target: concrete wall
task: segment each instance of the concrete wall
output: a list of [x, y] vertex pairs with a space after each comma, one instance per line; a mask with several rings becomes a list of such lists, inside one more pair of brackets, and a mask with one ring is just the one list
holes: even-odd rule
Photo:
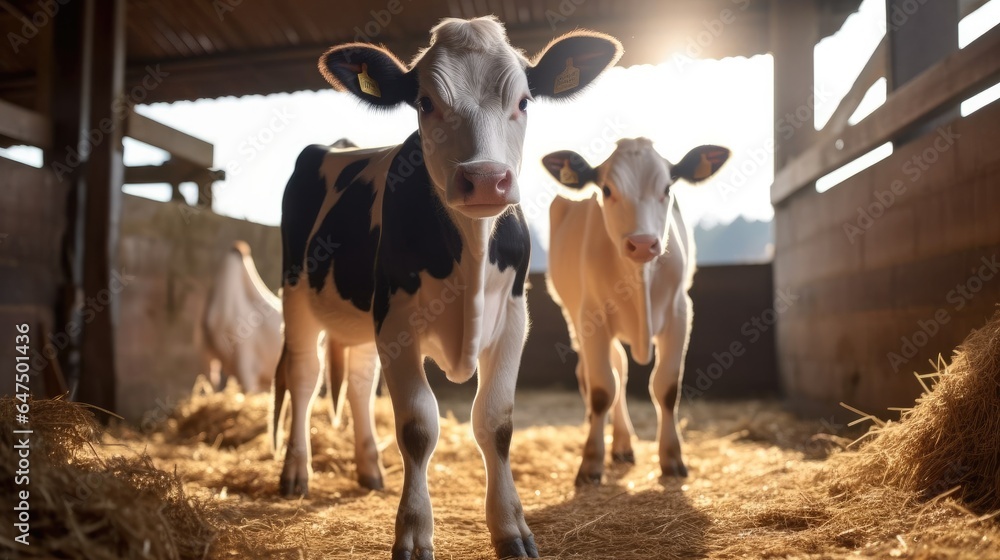
[[225, 217], [177, 203], [164, 203], [126, 195], [123, 208], [120, 253], [121, 274], [125, 285], [120, 294], [119, 328], [117, 338], [119, 376], [117, 390], [117, 412], [130, 420], [140, 420], [144, 414], [170, 407], [180, 398], [189, 394], [198, 373], [204, 371], [200, 350], [201, 318], [207, 296], [221, 257], [236, 240], [248, 241], [261, 276], [271, 289], [276, 291], [280, 284], [281, 264], [280, 234], [277, 228]]
[[775, 285], [800, 299], [780, 319], [778, 327], [778, 354], [783, 383], [794, 406], [807, 413], [830, 414], [840, 410], [836, 403], [843, 401], [868, 412], [886, 414], [886, 406], [910, 406], [921, 389], [912, 372], [930, 372], [929, 360], [943, 354], [946, 358], [971, 329], [980, 327], [993, 313], [1000, 298], [1000, 273], [991, 269], [1000, 257], [1000, 128], [1000, 104], [995, 103], [967, 117], [896, 148], [893, 155], [824, 194], [806, 188], [776, 209]]

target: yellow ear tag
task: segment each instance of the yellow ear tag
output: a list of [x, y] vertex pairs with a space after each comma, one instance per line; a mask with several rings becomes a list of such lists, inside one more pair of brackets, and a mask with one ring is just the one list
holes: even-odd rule
[[580, 83], [580, 70], [574, 67], [572, 57], [567, 59], [565, 70], [556, 76], [553, 93], [558, 94], [578, 87]]
[[381, 97], [381, 92], [377, 82], [367, 74], [367, 64], [362, 64], [362, 71], [358, 76], [359, 84], [361, 91], [367, 94], [377, 97]]
[[693, 174], [693, 178], [696, 180], [701, 180], [709, 177], [712, 173], [712, 165], [705, 154], [703, 152], [700, 156], [700, 161]]
[[564, 160], [564, 164], [560, 171], [560, 182], [567, 185], [574, 185], [579, 183], [579, 179], [577, 174], [570, 166], [569, 160]]

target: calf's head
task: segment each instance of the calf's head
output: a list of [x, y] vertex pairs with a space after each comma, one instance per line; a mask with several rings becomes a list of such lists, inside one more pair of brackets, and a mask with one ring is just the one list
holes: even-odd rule
[[676, 180], [683, 179], [693, 184], [701, 182], [714, 174], [729, 157], [730, 151], [723, 147], [707, 145], [694, 148], [675, 166], [654, 151], [651, 141], [645, 138], [620, 140], [610, 158], [596, 168], [591, 167], [580, 154], [570, 151], [555, 152], [543, 157], [543, 165], [564, 186], [577, 190], [596, 188], [601, 192], [598, 197], [607, 233], [616, 244], [623, 257], [641, 264], [651, 261], [664, 251], [670, 211], [674, 199], [671, 187]]
[[503, 25], [494, 16], [468, 20], [446, 19], [432, 29], [430, 46], [420, 52], [408, 67], [386, 48], [357, 42], [332, 48], [319, 59], [320, 72], [338, 90], [350, 92], [371, 107], [386, 108], [405, 103], [417, 108], [423, 153], [423, 162], [434, 184], [441, 189], [446, 204], [472, 218], [496, 216], [510, 205], [519, 202], [518, 176], [530, 101], [542, 97], [558, 99], [574, 96], [622, 56], [621, 44], [612, 37], [589, 31], [576, 31], [556, 39], [531, 61], [509, 44]]

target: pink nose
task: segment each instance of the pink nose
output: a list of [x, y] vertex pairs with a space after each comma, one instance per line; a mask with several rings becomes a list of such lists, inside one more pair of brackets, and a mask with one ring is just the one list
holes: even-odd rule
[[625, 255], [635, 261], [643, 263], [648, 262], [661, 254], [660, 240], [656, 236], [640, 234], [628, 236], [624, 243]]
[[458, 166], [455, 178], [457, 189], [463, 197], [466, 205], [504, 205], [512, 202], [508, 200], [513, 184], [513, 173], [509, 166], [491, 162], [465, 164]]

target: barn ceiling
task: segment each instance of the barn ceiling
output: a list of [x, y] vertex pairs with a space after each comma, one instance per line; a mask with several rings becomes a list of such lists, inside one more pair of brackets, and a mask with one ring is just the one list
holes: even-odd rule
[[[785, 3], [802, 0], [386, 0], [357, 1], [301, 0], [128, 0], [127, 5], [127, 83], [138, 83], [149, 66], [158, 67], [170, 77], [150, 92], [146, 102], [170, 101], [327, 88], [316, 69], [317, 56], [330, 45], [357, 39], [384, 43], [406, 61], [427, 43], [429, 28], [442, 17], [470, 17], [496, 13], [506, 24], [512, 43], [534, 54], [553, 37], [580, 27], [597, 29], [619, 37], [627, 50], [621, 65], [663, 62], [673, 50], [688, 48], [700, 58], [748, 56], [769, 51], [770, 15]], [[0, 33], [10, 41], [12, 33], [28, 40], [0, 50], [0, 97], [29, 106], [34, 98], [35, 71], [45, 40], [26, 38], [24, 18], [45, 21], [38, 0], [0, 0]], [[856, 10], [861, 0], [819, 0], [823, 36], [836, 31], [850, 13]]]

